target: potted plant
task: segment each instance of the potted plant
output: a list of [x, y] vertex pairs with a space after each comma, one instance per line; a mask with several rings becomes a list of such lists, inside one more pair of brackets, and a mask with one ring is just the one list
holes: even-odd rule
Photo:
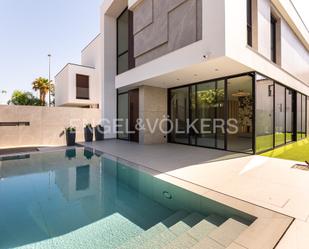
[[104, 140], [104, 127], [100, 125], [97, 125], [95, 128], [95, 139], [96, 141], [100, 141]]
[[76, 135], [76, 128], [74, 127], [68, 127], [64, 130], [66, 131], [66, 140], [67, 146], [73, 146], [75, 145]]
[[85, 142], [92, 142], [93, 140], [93, 128], [91, 124], [86, 124], [85, 129], [84, 127], [84, 132]]
[[70, 160], [74, 158], [76, 158], [76, 149], [75, 148], [73, 149], [67, 149], [65, 153], [65, 157], [69, 159]]

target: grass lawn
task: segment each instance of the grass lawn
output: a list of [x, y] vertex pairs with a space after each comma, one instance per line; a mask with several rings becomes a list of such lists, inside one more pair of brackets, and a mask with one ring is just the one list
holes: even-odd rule
[[[256, 137], [256, 148], [257, 152], [259, 152], [267, 150], [273, 147], [273, 134], [269, 135], [260, 136]], [[276, 146], [281, 145], [285, 143], [285, 134], [283, 133], [276, 133], [275, 136], [275, 144]], [[287, 133], [287, 139], [290, 139], [291, 141], [291, 133]]]
[[271, 151], [261, 154], [263, 156], [292, 160], [304, 162], [305, 161], [309, 161], [309, 138], [296, 142], [292, 144], [287, 145]]

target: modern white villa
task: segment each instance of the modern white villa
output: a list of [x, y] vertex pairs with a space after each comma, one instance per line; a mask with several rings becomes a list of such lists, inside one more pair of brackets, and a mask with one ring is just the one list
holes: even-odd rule
[[0, 106], [0, 249], [15, 248], [73, 249], [82, 248], [129, 249], [309, 249], [309, 165], [303, 164], [309, 157], [309, 31], [291, 0], [103, 0], [100, 11], [101, 15], [100, 32], [82, 51], [80, 64], [68, 63], [55, 77], [55, 107], [39, 106]]
[[[128, 121], [129, 131], [136, 131], [136, 119], [149, 120], [152, 124], [169, 116], [168, 126], [176, 126], [181, 132], [172, 131], [168, 134], [163, 133], [158, 129], [151, 133], [148, 126], [132, 134], [127, 134], [121, 121], [118, 122], [118, 134], [108, 131], [105, 138], [115, 138], [149, 144], [176, 143], [246, 153], [259, 153], [308, 137], [309, 70], [309, 32], [291, 1], [287, 0], [172, 0], [168, 1], [160, 0], [105, 0], [101, 7], [101, 32], [82, 52], [81, 65], [68, 64], [56, 77], [56, 105], [62, 106], [100, 107], [102, 111], [102, 118], [108, 120], [123, 119]], [[237, 132], [229, 133], [229, 120], [233, 120], [237, 127]], [[203, 119], [212, 120], [206, 126], [198, 122]], [[188, 126], [195, 120], [195, 128]], [[222, 120], [219, 124], [215, 120]]]

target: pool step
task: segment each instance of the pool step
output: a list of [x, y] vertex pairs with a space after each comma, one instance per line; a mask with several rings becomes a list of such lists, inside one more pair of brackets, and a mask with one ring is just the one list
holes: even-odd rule
[[64, 235], [32, 244], [21, 247], [22, 248], [42, 248], [46, 249], [63, 248], [69, 249], [96, 248], [112, 249], [116, 248], [127, 240], [140, 234], [145, 231], [143, 229], [131, 222], [121, 215], [117, 213], [114, 214], [97, 222], [96, 222]]
[[202, 240], [204, 238], [226, 221], [226, 219], [222, 217], [215, 215], [210, 215], [201, 221], [189, 230], [188, 233], [189, 235], [198, 241]]
[[[211, 232], [208, 236], [203, 239], [194, 247], [192, 248], [197, 249], [217, 248], [219, 249], [228, 247], [240, 234], [248, 228], [248, 225], [246, 225], [234, 219], [230, 218], [220, 226], [216, 229]], [[211, 248], [206, 246], [210, 244], [214, 244]]]
[[205, 218], [206, 217], [198, 213], [192, 213], [186, 217], [169, 228], [171, 232], [178, 236], [186, 232]]
[[[218, 228], [218, 226], [222, 224], [226, 219], [216, 215], [212, 215], [202, 219], [201, 221], [196, 224], [192, 226], [192, 223], [190, 229], [185, 232], [181, 234], [173, 241], [165, 247], [163, 248], [166, 249], [187, 249], [191, 248], [213, 231]], [[196, 219], [200, 218], [200, 215], [194, 214], [194, 216], [189, 216], [191, 221], [194, 220], [193, 217]], [[178, 229], [177, 232], [179, 231]]]
[[165, 240], [167, 241], [163, 243], [169, 243], [171, 240], [176, 238], [176, 236], [170, 232], [168, 228], [172, 226], [181, 220], [189, 214], [185, 211], [178, 211], [166, 219], [152, 227], [146, 231], [135, 237], [122, 244], [118, 249], [131, 249], [140, 248], [146, 243], [151, 243], [152, 244], [159, 240]]
[[[180, 234], [175, 239], [165, 246], [162, 248], [166, 249], [191, 249], [189, 248], [198, 249], [223, 249], [229, 246], [248, 226], [232, 218], [227, 220], [224, 218], [216, 215], [212, 215], [205, 218], [196, 224], [192, 226], [201, 216], [195, 213], [190, 215], [170, 228], [171, 231], [176, 225], [179, 226], [176, 230], [177, 234], [183, 231], [189, 226], [191, 228]], [[184, 222], [187, 226], [184, 226], [181, 222]], [[154, 247], [157, 248], [161, 248], [163, 247]]]

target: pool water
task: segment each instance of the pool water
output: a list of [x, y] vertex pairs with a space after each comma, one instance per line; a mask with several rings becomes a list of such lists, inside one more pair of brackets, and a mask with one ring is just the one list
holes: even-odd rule
[[232, 216], [239, 217], [243, 224], [249, 225], [254, 221], [254, 217], [221, 205], [210, 200], [179, 188], [133, 167], [116, 158], [88, 148], [78, 148], [70, 150], [45, 153], [36, 153], [21, 157], [8, 157], [0, 159], [0, 248], [11, 248], [25, 246], [29, 248], [85, 248], [85, 244], [89, 248], [117, 248], [163, 221], [167, 221], [169, 217], [177, 215], [182, 212], [186, 212], [186, 215], [195, 212], [205, 216], [215, 212], [219, 212], [223, 222]]

